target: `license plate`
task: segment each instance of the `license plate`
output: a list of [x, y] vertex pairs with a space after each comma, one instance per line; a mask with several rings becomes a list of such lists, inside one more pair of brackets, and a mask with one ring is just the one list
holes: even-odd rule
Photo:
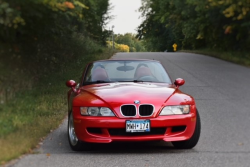
[[126, 120], [126, 132], [150, 132], [150, 120]]

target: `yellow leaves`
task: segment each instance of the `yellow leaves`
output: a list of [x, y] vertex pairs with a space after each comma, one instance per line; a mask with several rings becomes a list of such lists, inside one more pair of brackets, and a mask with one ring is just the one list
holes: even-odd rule
[[208, 0], [210, 6], [225, 6], [225, 10], [223, 12], [224, 16], [228, 18], [233, 18], [233, 20], [240, 20], [244, 19], [246, 15], [247, 15], [250, 10], [250, 1], [248, 0], [236, 2], [234, 2], [231, 0]]
[[81, 20], [83, 18], [83, 14], [78, 14], [78, 16]]
[[244, 16], [242, 15], [244, 14], [240, 14], [239, 16], [238, 14], [237, 20], [242, 20]]
[[74, 1], [74, 4], [81, 7], [85, 9], [89, 9], [89, 7], [88, 7], [82, 3], [78, 1]]
[[129, 52], [129, 46], [127, 45], [121, 44], [117, 44], [116, 50], [117, 49], [122, 52]]
[[224, 0], [223, 2], [222, 0], [217, 3], [220, 5], [224, 4]]
[[24, 19], [19, 16], [17, 16], [13, 19], [12, 23], [13, 22], [15, 30], [17, 28], [18, 28], [19, 23], [21, 25], [25, 25], [26, 24]]
[[62, 3], [58, 3], [55, 1], [49, 1], [51, 2], [44, 1], [44, 4], [49, 6], [53, 11], [60, 11], [58, 10], [62, 11], [66, 11], [66, 6]]
[[[240, 7], [243, 5], [238, 5], [238, 6], [235, 4], [232, 5], [228, 7], [228, 8], [223, 11], [225, 12], [223, 12], [226, 17], [234, 17], [234, 19], [240, 20], [244, 19], [245, 15], [246, 16], [250, 9], [249, 7], [244, 7], [246, 6]], [[235, 17], [235, 13], [238, 13], [238, 17], [237, 14]], [[241, 2], [240, 4], [242, 4]]]
[[62, 11], [66, 11], [66, 6], [65, 5], [60, 3], [56, 3], [54, 6], [56, 7], [52, 8], [53, 11], [58, 11], [58, 9]]
[[242, 14], [245, 15], [249, 12], [250, 8], [248, 7], [242, 7]]
[[[128, 45], [114, 43], [114, 45], [115, 49], [119, 50], [121, 52], [129, 52], [129, 48], [130, 49]], [[110, 48], [112, 48], [113, 44], [113, 42], [111, 41], [106, 41], [107, 46]]]
[[109, 48], [112, 47], [112, 42], [110, 41], [106, 41], [106, 44]]
[[203, 39], [204, 38], [202, 33], [201, 32], [197, 35], [196, 39]]
[[208, 0], [208, 1], [211, 7], [212, 6], [217, 6], [219, 4], [214, 0]]
[[226, 16], [224, 17], [230, 18], [228, 17], [233, 17], [235, 13], [236, 7], [236, 5], [232, 4], [234, 5], [232, 5], [223, 11], [223, 14]]

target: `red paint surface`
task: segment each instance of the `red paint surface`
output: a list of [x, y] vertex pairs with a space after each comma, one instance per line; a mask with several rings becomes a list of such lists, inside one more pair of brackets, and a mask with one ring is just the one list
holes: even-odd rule
[[[107, 143], [114, 141], [141, 141], [156, 140], [173, 141], [188, 140], [192, 135], [195, 128], [195, 121], [191, 121], [196, 118], [196, 108], [194, 100], [191, 96], [183, 93], [173, 85], [158, 83], [106, 83], [102, 84], [96, 84], [80, 87], [80, 93], [73, 98], [73, 105], [72, 109], [75, 122], [75, 129], [77, 137], [81, 140], [86, 142]], [[127, 136], [111, 136], [108, 131], [109, 128], [124, 128], [125, 132], [125, 121], [134, 119], [149, 119], [151, 122], [151, 128], [160, 127], [165, 127], [167, 129], [164, 135]], [[149, 117], [142, 117], [138, 115], [134, 117], [124, 117], [120, 111], [120, 106], [124, 104], [134, 104], [134, 100], [139, 100], [141, 104], [152, 104], [155, 108], [153, 115]], [[114, 117], [104, 117], [84, 116], [80, 115], [80, 106], [87, 107], [95, 106], [104, 107], [108, 107], [113, 111], [116, 116]], [[182, 115], [160, 116], [159, 115], [163, 107], [169, 105], [187, 105], [187, 104], [191, 106], [189, 114]], [[86, 128], [101, 128], [102, 134], [93, 134], [87, 132]], [[171, 132], [172, 126], [186, 126], [185, 130], [181, 132]]]

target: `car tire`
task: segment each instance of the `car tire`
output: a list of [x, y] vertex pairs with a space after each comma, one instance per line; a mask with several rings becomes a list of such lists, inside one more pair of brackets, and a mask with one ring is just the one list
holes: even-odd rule
[[73, 115], [71, 111], [68, 116], [68, 138], [70, 146], [73, 151], [79, 151], [90, 150], [91, 148], [91, 143], [84, 142], [79, 140], [76, 135], [75, 133], [74, 126]]
[[196, 125], [195, 130], [192, 136], [189, 140], [181, 141], [175, 141], [171, 143], [173, 144], [175, 148], [182, 149], [190, 149], [194, 147], [198, 143], [200, 135], [201, 126], [200, 117], [197, 109], [196, 113], [197, 117], [196, 121]]

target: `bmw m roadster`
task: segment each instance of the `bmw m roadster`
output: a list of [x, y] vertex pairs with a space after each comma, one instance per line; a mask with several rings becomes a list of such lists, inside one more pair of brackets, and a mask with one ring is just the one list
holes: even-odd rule
[[83, 72], [81, 79], [78, 83], [72, 80], [67, 81], [66, 84], [70, 89], [67, 94], [68, 104], [68, 133], [69, 143], [72, 149], [76, 151], [89, 149], [90, 143], [109, 143], [115, 141], [147, 141], [162, 140], [168, 142], [172, 142], [173, 146], [180, 149], [191, 149], [196, 145], [199, 139], [201, 126], [199, 114], [193, 97], [180, 91], [179, 87], [185, 83], [184, 79], [179, 78], [172, 82], [166, 71], [159, 61], [152, 60], [103, 60], [93, 62], [88, 64]]

